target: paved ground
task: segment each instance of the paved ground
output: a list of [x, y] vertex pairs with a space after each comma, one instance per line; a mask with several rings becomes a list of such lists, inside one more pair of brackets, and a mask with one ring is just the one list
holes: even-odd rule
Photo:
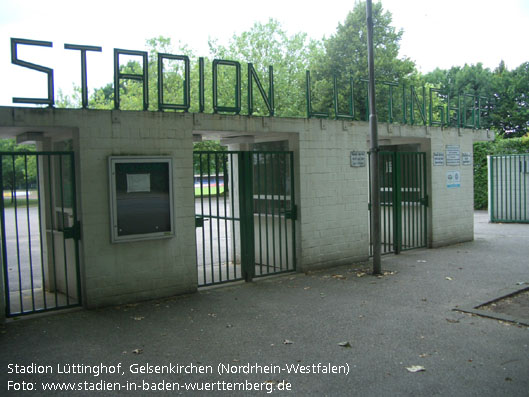
[[[529, 328], [460, 312], [452, 309], [491, 301], [516, 288], [527, 288], [529, 281], [529, 225], [489, 225], [485, 213], [477, 213], [475, 241], [439, 249], [410, 251], [400, 255], [384, 257], [383, 265], [386, 275], [378, 278], [365, 274], [366, 266], [354, 265], [308, 274], [295, 274], [202, 291], [193, 295], [97, 310], [72, 312], [10, 322], [0, 328], [0, 389], [22, 385], [7, 382], [31, 382], [40, 395], [54, 394], [42, 391], [43, 382], [77, 382], [76, 387], [108, 388], [108, 382], [120, 382], [123, 395], [153, 395], [153, 391], [138, 391], [145, 385], [160, 387], [179, 382], [181, 389], [173, 394], [208, 395], [251, 395], [255, 392], [217, 392], [218, 388], [264, 388], [259, 394], [266, 394], [271, 387], [276, 395], [383, 396], [527, 396], [529, 389]], [[192, 370], [193, 374], [165, 373], [133, 374], [138, 365], [167, 365], [159, 370]], [[197, 387], [214, 388], [214, 392], [186, 392], [184, 382], [204, 382]], [[15, 374], [15, 364], [29, 366], [25, 370], [44, 374]], [[219, 363], [239, 372], [232, 374], [219, 374]], [[97, 368], [107, 371], [118, 370], [118, 374], [93, 375]], [[95, 393], [83, 391], [64, 395], [91, 395]], [[349, 373], [323, 373], [328, 368]], [[276, 390], [286, 386], [292, 387], [290, 393]], [[425, 371], [409, 372], [415, 366], [423, 367]], [[134, 387], [132, 381], [139, 387], [136, 392], [123, 391]], [[200, 368], [211, 373], [196, 373]], [[102, 395], [117, 395], [111, 390]]]

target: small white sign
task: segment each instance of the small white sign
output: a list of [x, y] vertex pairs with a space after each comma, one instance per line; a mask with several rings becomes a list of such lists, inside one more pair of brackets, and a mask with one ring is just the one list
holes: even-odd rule
[[460, 146], [458, 145], [446, 145], [445, 152], [446, 150], [446, 165], [449, 166], [459, 166], [460, 164]]
[[446, 175], [446, 178], [447, 188], [460, 188], [461, 177], [460, 172], [461, 171], [448, 171]]
[[436, 166], [444, 166], [445, 162], [445, 157], [443, 152], [434, 152], [433, 155], [433, 165]]
[[127, 180], [127, 193], [142, 192], [151, 192], [150, 175], [148, 172], [147, 174], [126, 174]]
[[472, 153], [468, 152], [462, 152], [462, 165], [472, 165]]
[[350, 154], [350, 161], [351, 167], [365, 167], [366, 163], [366, 152], [364, 151], [352, 151]]

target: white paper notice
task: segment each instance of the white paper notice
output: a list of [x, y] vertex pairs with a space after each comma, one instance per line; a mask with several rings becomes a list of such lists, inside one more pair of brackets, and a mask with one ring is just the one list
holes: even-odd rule
[[148, 173], [146, 174], [127, 174], [127, 193], [142, 192], [151, 192], [150, 178], [150, 174]]

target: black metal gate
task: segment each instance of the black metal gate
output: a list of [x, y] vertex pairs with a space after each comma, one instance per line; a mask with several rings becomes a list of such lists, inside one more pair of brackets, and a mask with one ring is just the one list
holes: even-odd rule
[[296, 270], [295, 237], [295, 209], [293, 159], [293, 152], [265, 151], [253, 152], [231, 151], [223, 152], [194, 152], [195, 176], [195, 201], [198, 280], [199, 286], [209, 285], [244, 279], [248, 281], [255, 277]]
[[0, 156], [0, 185], [2, 189], [0, 200], [1, 256], [5, 288], [6, 316], [16, 316], [81, 305], [80, 277], [78, 268], [79, 256], [78, 243], [80, 227], [77, 219], [74, 156], [73, 152], [2, 152]]
[[428, 202], [426, 178], [426, 154], [421, 152], [388, 152], [380, 151], [379, 156], [381, 231], [381, 253], [399, 253], [404, 250], [426, 247], [427, 243], [427, 208]]

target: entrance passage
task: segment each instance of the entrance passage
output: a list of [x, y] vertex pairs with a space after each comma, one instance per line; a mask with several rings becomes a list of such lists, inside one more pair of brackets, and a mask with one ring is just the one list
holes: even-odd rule
[[198, 286], [204, 286], [239, 280], [249, 281], [256, 277], [296, 270], [295, 239], [295, 219], [296, 215], [294, 191], [293, 152], [265, 151], [244, 152], [240, 151], [224, 151], [222, 152], [194, 152], [195, 188], [196, 250], [198, 272]]
[[73, 152], [0, 152], [0, 185], [2, 189], [0, 200], [1, 257], [5, 286], [6, 316], [16, 316], [81, 305], [80, 279], [78, 267], [78, 251], [79, 225], [77, 221], [75, 185], [74, 156]]
[[381, 231], [381, 253], [399, 253], [404, 250], [426, 247], [427, 243], [427, 210], [428, 200], [426, 184], [426, 155], [422, 152], [388, 152], [380, 151], [379, 156]]

